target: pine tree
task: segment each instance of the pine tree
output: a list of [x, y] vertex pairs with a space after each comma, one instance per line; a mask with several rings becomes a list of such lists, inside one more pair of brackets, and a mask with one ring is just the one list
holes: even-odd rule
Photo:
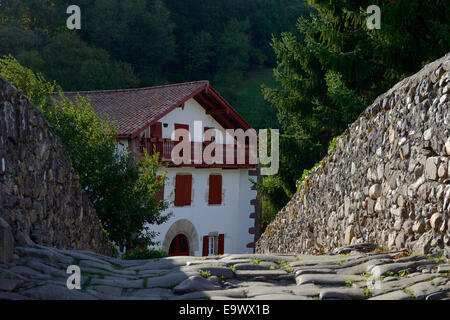
[[[327, 152], [329, 142], [333, 137], [342, 133], [377, 96], [405, 77], [419, 70], [421, 66], [442, 56], [450, 50], [450, 8], [445, 1], [401, 0], [394, 1], [354, 0], [309, 0], [310, 5], [317, 11], [308, 18], [299, 18], [297, 26], [297, 34], [285, 33], [279, 38], [272, 39], [272, 46], [277, 58], [277, 67], [274, 71], [275, 78], [281, 85], [281, 89], [262, 88], [265, 98], [277, 109], [279, 122], [282, 125], [280, 171], [277, 177], [272, 177], [259, 188], [271, 201], [271, 207], [280, 209], [285, 203], [280, 202], [280, 191], [290, 197], [296, 190], [296, 181], [305, 169], [309, 169]], [[381, 10], [381, 29], [367, 29], [366, 22], [369, 15], [366, 10], [369, 5], [378, 5]]]

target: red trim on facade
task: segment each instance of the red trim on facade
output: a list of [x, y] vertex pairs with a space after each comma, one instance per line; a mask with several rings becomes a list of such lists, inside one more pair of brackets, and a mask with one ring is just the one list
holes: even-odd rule
[[209, 240], [209, 236], [203, 236], [203, 241], [202, 252], [202, 256], [208, 256]]
[[218, 239], [218, 254], [224, 254], [224, 236], [226, 235], [222, 234], [219, 234]]

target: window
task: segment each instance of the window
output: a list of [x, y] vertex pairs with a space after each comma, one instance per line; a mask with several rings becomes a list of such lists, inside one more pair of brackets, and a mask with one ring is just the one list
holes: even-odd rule
[[213, 236], [209, 236], [209, 255], [216, 255], [217, 241], [217, 237]]
[[192, 182], [192, 176], [190, 175], [177, 175], [176, 177], [175, 190], [175, 206], [177, 207], [186, 206], [190, 206], [191, 204]]
[[[175, 131], [181, 129], [187, 130], [189, 133], [189, 125], [183, 124], [181, 124], [175, 123], [174, 126]], [[176, 145], [182, 142], [183, 141], [183, 137], [179, 137], [179, 140], [175, 143]], [[184, 154], [183, 149], [178, 156], [183, 157]]]
[[150, 127], [150, 136], [153, 138], [162, 138], [162, 123], [160, 122], [158, 122], [154, 124]]
[[218, 205], [222, 204], [222, 176], [220, 175], [210, 175], [209, 180], [209, 197], [208, 204], [211, 205]]
[[213, 255], [224, 254], [224, 234], [211, 233], [210, 235], [206, 236], [203, 237], [203, 246], [202, 255], [205, 256]]

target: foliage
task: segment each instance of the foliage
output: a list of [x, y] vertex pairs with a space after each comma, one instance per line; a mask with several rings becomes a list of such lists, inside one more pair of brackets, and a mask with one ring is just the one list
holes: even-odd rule
[[126, 252], [121, 256], [121, 259], [126, 260], [142, 260], [155, 259], [164, 258], [168, 256], [167, 253], [161, 250], [148, 249], [142, 250], [138, 249], [134, 249]]
[[78, 174], [80, 183], [94, 206], [102, 226], [111, 240], [120, 245], [131, 247], [144, 244], [149, 245], [154, 244], [151, 240], [156, 234], [150, 230], [150, 225], [164, 223], [170, 216], [161, 214], [167, 206], [166, 202], [156, 200], [155, 195], [162, 187], [167, 173], [162, 174], [161, 179], [157, 179], [157, 172], [160, 167], [158, 155], [142, 157], [136, 162], [133, 154], [126, 150], [118, 149], [115, 138], [117, 131], [113, 121], [104, 115], [100, 116], [95, 113], [89, 101], [80, 95], [73, 100], [67, 98], [60, 92], [56, 99], [50, 100], [50, 95], [60, 88], [54, 83], [47, 82], [41, 74], [34, 74], [31, 70], [21, 66], [12, 56], [0, 58], [0, 75], [25, 93], [27, 97], [39, 107], [47, 119], [54, 133], [59, 137], [69, 153], [74, 169]]
[[200, 275], [204, 278], [209, 279], [207, 278], [211, 277], [211, 272], [207, 270], [206, 271], [202, 270], [199, 270]]
[[40, 73], [35, 74], [32, 70], [22, 67], [18, 61], [11, 55], [0, 57], [0, 75], [22, 91], [24, 95], [38, 106], [48, 106], [51, 102], [51, 94], [61, 89], [55, 82], [49, 82], [45, 80], [43, 75]]
[[289, 267], [290, 265], [290, 263], [286, 261], [282, 260], [279, 260], [275, 262], [280, 266], [278, 267], [282, 268]]
[[234, 99], [233, 91], [228, 89], [228, 85], [235, 87], [237, 79], [244, 79], [245, 73], [259, 66], [273, 67], [275, 57], [269, 45], [272, 34], [293, 30], [293, 25], [298, 16], [308, 12], [308, 8], [302, 1], [282, 0], [214, 0], [130, 0], [126, 1], [114, 0], [78, 0], [76, 4], [82, 9], [82, 30], [70, 31], [66, 28], [66, 9], [70, 3], [66, 1], [28, 0], [6, 0], [1, 2], [0, 23], [0, 55], [13, 54], [26, 66], [44, 73], [46, 77], [57, 81], [65, 91], [113, 89], [155, 85], [167, 82], [179, 82], [209, 79], [222, 86], [226, 99]]

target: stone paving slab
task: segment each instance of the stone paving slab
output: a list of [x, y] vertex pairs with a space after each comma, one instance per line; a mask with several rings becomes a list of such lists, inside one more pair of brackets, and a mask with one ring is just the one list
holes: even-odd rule
[[236, 270], [235, 275], [239, 278], [251, 278], [260, 276], [261, 277], [265, 277], [274, 278], [288, 274], [286, 271], [282, 270]]
[[325, 274], [303, 274], [296, 277], [296, 281], [298, 285], [306, 284], [310, 283], [327, 286], [346, 286], [347, 282], [358, 281], [363, 281], [367, 279], [361, 276], [353, 275], [347, 275]]
[[[395, 300], [416, 299], [425, 300], [450, 298], [449, 259], [441, 257], [410, 256], [402, 252], [371, 253], [350, 251], [350, 253], [325, 255], [233, 254], [205, 257], [172, 257], [160, 259], [127, 261], [99, 255], [89, 251], [63, 250], [41, 246], [16, 248], [15, 259], [6, 264], [0, 264], [0, 299], [46, 299], [69, 300], [74, 299], [101, 300], [245, 300], [342, 300], [359, 299]], [[66, 285], [69, 275], [65, 270], [73, 263], [81, 268], [81, 289], [69, 290]]]

